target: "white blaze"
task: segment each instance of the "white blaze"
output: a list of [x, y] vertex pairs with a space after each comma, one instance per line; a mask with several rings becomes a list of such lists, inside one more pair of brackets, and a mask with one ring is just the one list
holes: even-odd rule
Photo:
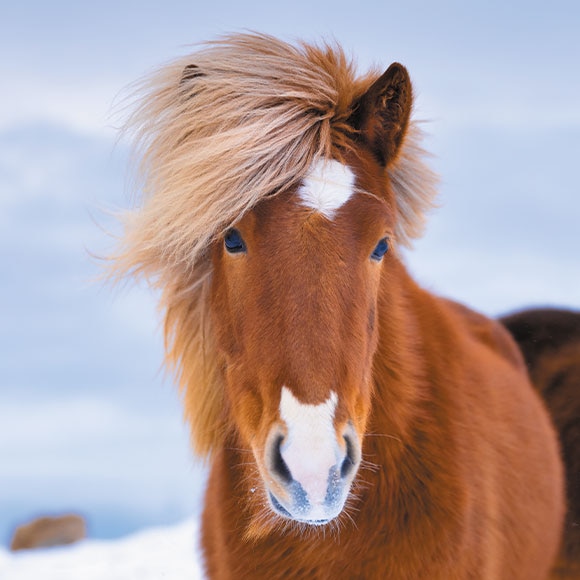
[[324, 402], [318, 405], [301, 404], [287, 387], [283, 387], [280, 404], [280, 415], [287, 427], [287, 435], [281, 446], [281, 454], [290, 471], [294, 480], [299, 482], [308, 495], [311, 504], [322, 504], [325, 499], [328, 487], [328, 478], [330, 469], [338, 464], [343, 453], [337, 441], [334, 424], [334, 419], [337, 402], [337, 396], [335, 392], [331, 392], [330, 397]]
[[347, 202], [354, 192], [354, 186], [355, 176], [349, 167], [335, 160], [321, 159], [314, 164], [305, 178], [298, 192], [303, 204], [320, 212], [329, 219], [333, 219], [335, 211]]

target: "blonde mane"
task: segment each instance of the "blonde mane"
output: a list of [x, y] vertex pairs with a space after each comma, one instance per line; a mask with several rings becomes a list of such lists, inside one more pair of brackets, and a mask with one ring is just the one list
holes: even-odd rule
[[[339, 46], [291, 45], [266, 35], [243, 34], [228, 36], [170, 64], [142, 83], [137, 93], [138, 104], [125, 129], [134, 139], [142, 197], [137, 208], [124, 216], [125, 233], [111, 266], [115, 275], [144, 276], [162, 290], [161, 306], [165, 312], [166, 361], [176, 374], [185, 397], [186, 416], [191, 425], [194, 450], [201, 456], [207, 456], [225, 435], [226, 416], [222, 364], [214, 346], [207, 300], [212, 275], [207, 247], [231, 225], [264, 198], [299, 183], [314, 161], [348, 145], [353, 130], [348, 124], [353, 104], [379, 75], [376, 71], [357, 78], [355, 68]], [[435, 178], [424, 162], [417, 126], [411, 125], [401, 153], [389, 173], [399, 212], [398, 242], [407, 245], [421, 233], [424, 213], [433, 203]]]

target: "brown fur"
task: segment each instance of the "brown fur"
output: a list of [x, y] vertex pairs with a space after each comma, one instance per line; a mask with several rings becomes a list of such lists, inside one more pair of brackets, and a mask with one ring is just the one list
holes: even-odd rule
[[580, 312], [552, 309], [536, 309], [519, 312], [500, 319], [517, 341], [523, 353], [532, 381], [540, 392], [547, 405], [559, 434], [566, 473], [566, 485], [568, 504], [562, 549], [558, 569], [561, 578], [580, 578], [580, 357]]
[[[281, 578], [480, 579], [545, 580], [558, 548], [563, 512], [561, 465], [555, 435], [546, 412], [529, 383], [517, 348], [500, 324], [421, 290], [408, 275], [395, 248], [418, 234], [426, 209], [432, 204], [434, 177], [425, 167], [411, 116], [412, 88], [406, 69], [396, 63], [382, 76], [372, 73], [359, 79], [339, 48], [294, 47], [266, 36], [242, 35], [220, 40], [188, 61], [171, 68], [136, 115], [139, 140], [144, 143], [145, 201], [131, 219], [117, 263], [118, 270], [154, 276], [163, 290], [168, 356], [186, 392], [185, 404], [197, 452], [213, 455], [203, 520], [203, 546], [210, 578]], [[268, 502], [268, 492], [285, 492], [268, 460], [269, 438], [280, 423], [279, 408], [282, 386], [288, 386], [302, 404], [319, 405], [336, 392], [335, 436], [351, 424], [362, 447], [363, 461], [341, 516], [320, 528], [276, 516]], [[301, 204], [296, 192], [312, 163], [322, 158], [338, 159], [355, 173], [357, 193], [330, 220]], [[248, 251], [232, 255], [225, 250], [222, 233], [235, 224]], [[385, 237], [392, 247], [380, 263], [369, 259], [375, 245]]]

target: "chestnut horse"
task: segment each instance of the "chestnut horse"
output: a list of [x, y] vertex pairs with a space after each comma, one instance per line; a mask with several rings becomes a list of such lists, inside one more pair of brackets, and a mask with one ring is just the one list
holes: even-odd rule
[[562, 470], [556, 435], [541, 401], [529, 382], [520, 352], [502, 325], [420, 288], [409, 275], [398, 250], [420, 234], [424, 215], [432, 204], [436, 180], [425, 165], [416, 124], [411, 120], [412, 88], [406, 68], [395, 62], [384, 72], [357, 76], [353, 65], [338, 46], [291, 45], [261, 34], [229, 35], [162, 70], [145, 85], [141, 103], [129, 121], [141, 158], [143, 201], [127, 218], [123, 243], [115, 259], [116, 271], [148, 277], [162, 292], [168, 364], [179, 378], [195, 451], [211, 461], [203, 519], [203, 547], [207, 576], [222, 579], [463, 579], [538, 580], [547, 578], [559, 546], [564, 511]]
[[532, 381], [544, 399], [559, 433], [566, 474], [566, 486], [568, 502], [563, 543], [557, 569], [560, 578], [580, 578], [580, 312], [546, 308], [521, 311], [502, 318], [501, 322], [507, 327], [522, 350]]

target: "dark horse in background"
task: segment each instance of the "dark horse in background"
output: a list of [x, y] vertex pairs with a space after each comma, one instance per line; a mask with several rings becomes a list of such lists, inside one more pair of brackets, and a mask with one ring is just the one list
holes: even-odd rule
[[559, 435], [566, 474], [566, 493], [568, 504], [561, 554], [556, 570], [562, 578], [580, 578], [580, 312], [555, 309], [534, 309], [519, 312], [503, 317], [501, 321], [511, 333], [521, 349], [532, 381], [544, 399]]

